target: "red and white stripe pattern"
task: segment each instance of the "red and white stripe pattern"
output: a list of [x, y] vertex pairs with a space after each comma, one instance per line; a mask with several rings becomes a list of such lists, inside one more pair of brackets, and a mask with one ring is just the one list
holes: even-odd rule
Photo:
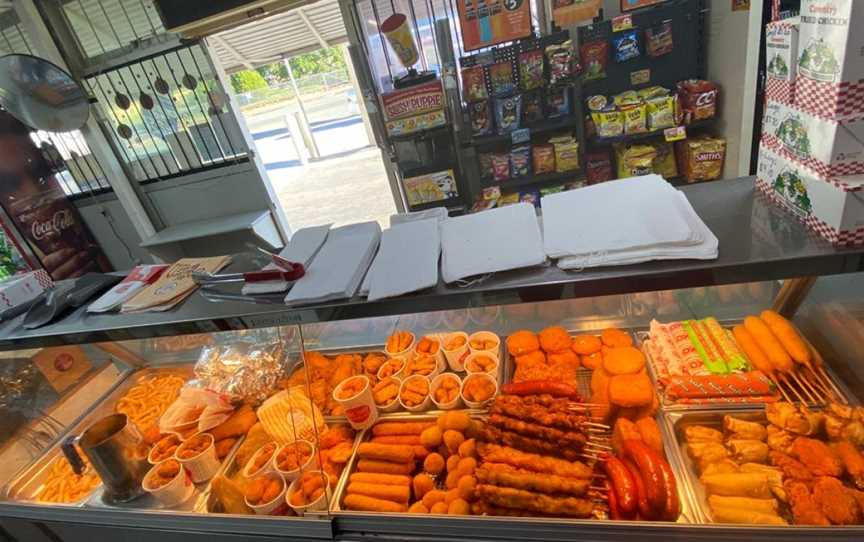
[[768, 76], [766, 79], [765, 96], [766, 100], [773, 100], [788, 105], [794, 105], [796, 81], [788, 81]]
[[805, 167], [845, 191], [862, 191], [862, 186], [850, 186], [835, 177], [854, 175], [864, 173], [864, 161], [853, 161], [833, 166], [820, 161], [810, 156], [802, 156], [788, 149], [776, 135], [764, 132], [761, 137], [761, 142], [766, 145], [769, 149], [798, 165]]
[[864, 80], [853, 83], [849, 82], [831, 83], [817, 81], [799, 75], [796, 80], [794, 93], [795, 105], [804, 111], [825, 119], [853, 119], [864, 118]]

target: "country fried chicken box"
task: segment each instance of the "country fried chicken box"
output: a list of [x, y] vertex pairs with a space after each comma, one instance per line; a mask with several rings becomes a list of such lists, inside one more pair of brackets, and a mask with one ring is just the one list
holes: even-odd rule
[[756, 187], [771, 200], [791, 213], [809, 228], [833, 244], [840, 246], [864, 246], [864, 175], [856, 175], [832, 177], [821, 177], [811, 170], [791, 161], [762, 142], [759, 152]]
[[797, 107], [768, 99], [765, 107], [761, 138], [762, 142], [783, 156], [814, 171], [821, 176], [826, 177], [850, 175], [864, 173], [864, 119], [854, 120], [829, 120], [811, 114]]
[[797, 73], [800, 18], [796, 17], [767, 24], [765, 41], [766, 53], [766, 75], [765, 92], [768, 99], [790, 104], [794, 102], [795, 82]]
[[812, 114], [829, 119], [855, 118], [864, 116], [864, 34], [859, 27], [864, 18], [864, 3], [860, 0], [801, 0], [799, 46], [795, 101], [796, 105]]

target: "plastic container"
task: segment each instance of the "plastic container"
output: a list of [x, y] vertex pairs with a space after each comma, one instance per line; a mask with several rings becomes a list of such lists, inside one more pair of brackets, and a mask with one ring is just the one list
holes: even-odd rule
[[425, 399], [419, 404], [415, 406], [410, 406], [405, 404], [402, 399], [402, 393], [408, 383], [418, 380], [424, 380], [428, 383], [429, 381], [427, 377], [420, 375], [414, 375], [407, 378], [401, 383], [399, 394], [399, 402], [406, 411], [413, 412], [422, 412], [428, 410], [431, 404], [432, 404], [431, 395], [427, 392]]
[[[376, 403], [378, 408], [379, 412], [387, 413], [394, 412], [401, 408], [400, 402], [399, 404], [398, 390], [401, 386], [401, 381], [397, 378], [393, 377], [389, 377], [379, 382], [381, 384], [386, 381], [391, 381], [396, 384], [397, 390], [396, 395], [391, 402], [383, 405]], [[374, 398], [374, 389], [373, 391], [373, 400]]]
[[[468, 334], [464, 332], [455, 332], [446, 335], [443, 337], [441, 350], [451, 370], [458, 372], [464, 371], [464, 361], [470, 353], [468, 342]], [[464, 344], [452, 350], [446, 350], [445, 345], [455, 337], [463, 337], [465, 340]]]
[[[469, 336], [468, 346], [471, 353], [484, 352], [491, 354], [497, 358], [499, 357], [500, 347], [500, 337], [495, 333], [488, 331], [478, 331]], [[475, 340], [494, 341], [494, 347], [482, 349], [472, 347], [471, 344]]]
[[[487, 373], [475, 373], [469, 375], [462, 381], [462, 385], [460, 389], [460, 397], [464, 402], [467, 407], [474, 409], [484, 408], [487, 404], [494, 400], [498, 394], [499, 388], [497, 380]], [[472, 379], [476, 379], [477, 378], [486, 379], [492, 382], [494, 386], [494, 392], [489, 398], [483, 401], [472, 401], [465, 398], [464, 392], [466, 384]]]
[[[458, 376], [452, 373], [444, 373], [437, 376], [432, 382], [430, 388], [430, 396], [432, 401], [439, 410], [449, 410], [459, 408], [461, 405], [461, 391], [462, 381]], [[459, 390], [456, 395], [456, 398], [451, 401], [443, 403], [439, 403], [435, 398], [435, 392], [442, 384], [446, 379], [454, 379], [457, 383], [456, 389]]]
[[[500, 363], [499, 359], [494, 355], [487, 351], [471, 353], [465, 360], [465, 370], [468, 375], [479, 373], [484, 373], [488, 374], [497, 380], [498, 370]], [[472, 367], [473, 363], [471, 362], [479, 358], [488, 358], [493, 360], [494, 364], [491, 369], [484, 371], [478, 371]]]
[[[257, 450], [247, 462], [243, 469], [242, 474], [247, 479], [274, 472], [276, 471], [274, 457], [278, 446], [276, 442], [269, 442]], [[255, 460], [263, 453], [265, 453], [265, 448], [273, 444], [273, 451], [269, 459], [261, 467], [254, 471]]]
[[[166, 448], [169, 446], [179, 446], [181, 443], [180, 437], [175, 434], [169, 433], [157, 442], [150, 450], [147, 457], [148, 461], [152, 466], [160, 463], [165, 460], [173, 458], [177, 448], [169, 454], [162, 455], [165, 453], [160, 448]], [[171, 445], [162, 444], [164, 442], [168, 442], [170, 438]]]
[[282, 488], [278, 495], [269, 502], [256, 505], [251, 504], [244, 495], [244, 502], [258, 515], [268, 515], [278, 507], [283, 501], [285, 497], [286, 491], [288, 485], [281, 475], [272, 472], [265, 475], [264, 477], [271, 480], [274, 479], [279, 480]]
[[175, 454], [177, 459], [184, 468], [188, 470], [194, 483], [202, 483], [212, 478], [219, 470], [221, 463], [216, 454], [214, 439], [212, 434], [204, 433], [194, 438], [206, 438], [210, 442], [206, 449], [195, 456], [190, 458], [181, 458], [180, 453], [191, 440], [179, 446]]
[[411, 334], [411, 341], [408, 347], [398, 352], [391, 352], [385, 348], [385, 354], [392, 359], [407, 359], [410, 354], [413, 350], [415, 346], [416, 342], [416, 335], [412, 332], [407, 332]]
[[[379, 381], [389, 377], [393, 377], [400, 381], [404, 373], [407, 362], [407, 357], [405, 358], [391, 358], [380, 367], [376, 375]], [[394, 365], [399, 365], [399, 368], [389, 375], [384, 375], [385, 369]]]
[[[314, 463], [316, 469], [319, 467], [317, 459], [318, 455], [314, 445], [310, 442], [303, 440], [299, 440], [292, 443], [286, 444], [279, 448], [273, 457], [273, 462], [276, 470], [287, 482], [291, 482], [300, 476], [301, 472], [305, 472], [311, 468]], [[288, 471], [282, 470], [279, 466], [278, 460], [279, 454], [283, 449], [295, 446], [307, 446], [311, 453], [308, 459], [296, 469]]]
[[[347, 379], [338, 384], [333, 392], [333, 397], [343, 408], [345, 415], [352, 427], [356, 430], [361, 430], [371, 427], [378, 420], [378, 410], [373, 398], [371, 382], [367, 376], [359, 375]], [[358, 379], [362, 379], [363, 384], [361, 389], [352, 395], [346, 396], [343, 389], [351, 384]]]
[[161, 487], [155, 488], [152, 484], [153, 475], [161, 465], [170, 461], [176, 461], [176, 459], [170, 458], [152, 467], [145, 476], [142, 482], [142, 488], [149, 493], [165, 508], [173, 508], [187, 501], [193, 495], [195, 488], [190, 474], [181, 465], [179, 471], [171, 481]]
[[306, 505], [300, 506], [291, 505], [290, 499], [291, 495], [299, 488], [302, 477], [299, 477], [292, 482], [285, 494], [285, 501], [299, 516], [303, 516], [307, 512], [322, 512], [328, 510], [329, 498], [332, 494], [330, 487], [330, 479], [327, 474], [320, 470], [308, 471], [309, 475], [322, 475], [325, 479], [325, 489], [321, 496], [315, 501]]

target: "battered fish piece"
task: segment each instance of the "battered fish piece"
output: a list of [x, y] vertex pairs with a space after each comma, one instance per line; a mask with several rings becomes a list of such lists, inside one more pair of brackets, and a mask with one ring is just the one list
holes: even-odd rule
[[793, 443], [791, 449], [791, 455], [803, 463], [811, 473], [817, 476], [827, 476], [840, 477], [843, 473], [843, 465], [831, 449], [822, 441], [804, 437], [797, 437]]
[[862, 518], [862, 512], [856, 499], [850, 492], [838, 479], [831, 477], [821, 477], [814, 483], [812, 494], [813, 499], [820, 507], [823, 513], [833, 525], [852, 525], [860, 523]]

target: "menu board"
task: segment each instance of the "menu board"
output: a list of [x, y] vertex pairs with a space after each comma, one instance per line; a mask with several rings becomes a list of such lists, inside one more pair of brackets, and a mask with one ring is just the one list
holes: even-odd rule
[[489, 46], [531, 36], [532, 30], [530, 4], [530, 0], [463, 0], [457, 3], [462, 34], [463, 47], [465, 51], [471, 51]]

